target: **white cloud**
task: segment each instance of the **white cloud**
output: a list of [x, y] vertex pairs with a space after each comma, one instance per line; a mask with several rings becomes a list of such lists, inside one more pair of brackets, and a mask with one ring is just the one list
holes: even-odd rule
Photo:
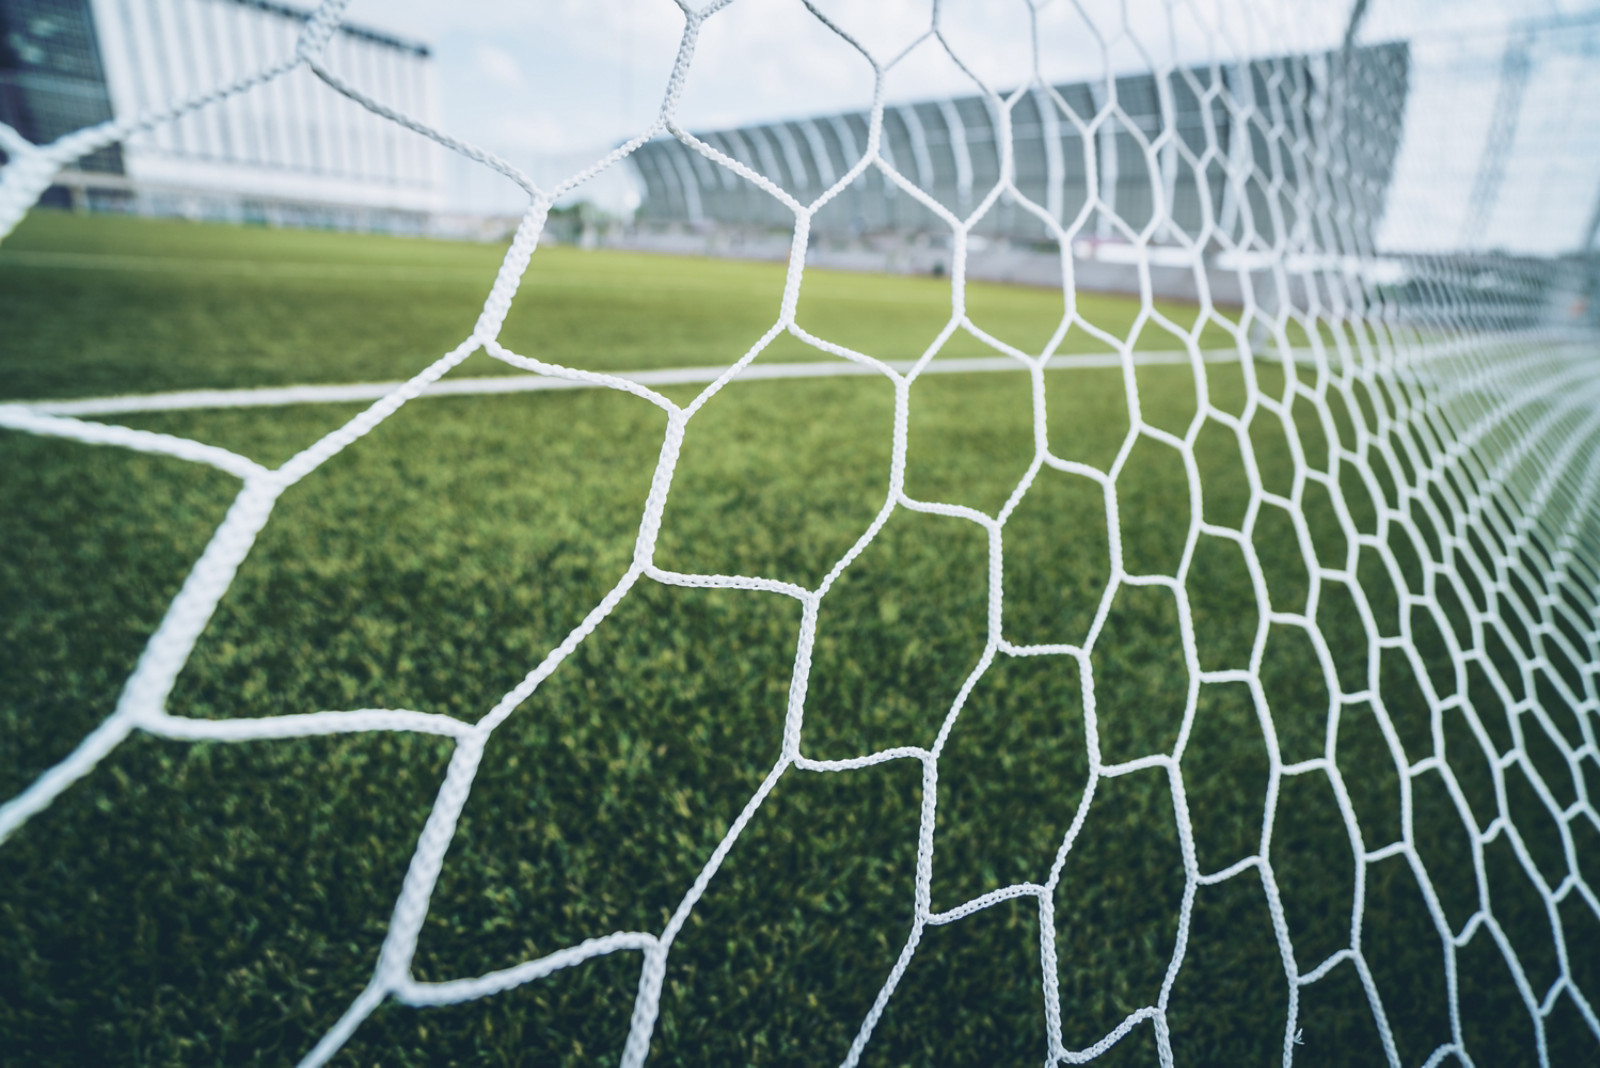
[[495, 44], [481, 43], [474, 51], [474, 62], [480, 74], [490, 85], [507, 90], [519, 90], [526, 87], [526, 79], [519, 63], [507, 50]]
[[513, 156], [560, 154], [582, 149], [585, 145], [574, 140], [566, 123], [551, 115], [534, 112], [508, 112], [493, 116], [487, 125], [496, 143], [508, 148]]

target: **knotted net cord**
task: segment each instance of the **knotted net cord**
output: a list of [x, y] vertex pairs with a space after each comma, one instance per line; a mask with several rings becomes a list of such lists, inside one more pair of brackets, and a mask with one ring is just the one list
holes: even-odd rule
[[[1231, 879], [1260, 879], [1289, 990], [1283, 1061], [1294, 1060], [1300, 993], [1346, 962], [1356, 968], [1388, 1060], [1399, 1063], [1394, 1034], [1362, 940], [1366, 868], [1398, 855], [1414, 872], [1441, 943], [1452, 1036], [1428, 1061], [1473, 1057], [1462, 1028], [1457, 951], [1485, 927], [1505, 957], [1547, 1062], [1544, 1021], [1565, 996], [1600, 1037], [1595, 1009], [1576, 982], [1558, 905], [1574, 895], [1599, 916], [1600, 899], [1578, 872], [1573, 824], [1600, 824], [1580, 763], [1600, 763], [1593, 723], [1600, 670], [1600, 391], [1594, 331], [1540, 315], [1564, 268], [1551, 262], [1454, 256], [1417, 259], [1411, 295], [1375, 284], [1371, 232], [1383, 200], [1365, 153], [1398, 118], [1374, 106], [1373, 78], [1346, 47], [1304, 64], [1262, 59], [1255, 83], [1229, 82], [1216, 68], [1193, 92], [1224, 109], [1266, 151], [1233, 153], [1212, 132], [1201, 151], [1175, 133], [1171, 97], [1163, 97], [1161, 128], [1148, 132], [1120, 104], [1110, 75], [1086, 115], [1037, 73], [1026, 84], [1001, 92], [970, 72], [934, 8], [926, 34], [897, 57], [877, 56], [809, 2], [810, 14], [869, 63], [876, 78], [867, 143], [825, 192], [805, 203], [780, 181], [679, 126], [676, 114], [701, 29], [734, 0], [682, 8], [685, 28], [658, 115], [648, 128], [566, 182], [545, 189], [506, 161], [377, 101], [331, 71], [323, 60], [349, 0], [326, 0], [307, 22], [291, 59], [203, 94], [36, 146], [1, 126], [0, 235], [9, 231], [67, 163], [304, 68], [351, 101], [517, 182], [531, 199], [470, 336], [339, 428], [275, 469], [201, 442], [3, 405], [0, 426], [166, 455], [214, 466], [243, 485], [151, 637], [114, 710], [69, 756], [0, 808], [2, 842], [136, 731], [178, 740], [239, 741], [367, 731], [411, 731], [451, 738], [455, 750], [408, 866], [369, 985], [300, 1063], [324, 1064], [385, 998], [420, 1007], [485, 998], [605, 954], [639, 953], [642, 968], [622, 1063], [637, 1066], [648, 1053], [673, 942], [751, 819], [783, 775], [848, 771], [900, 759], [921, 763], [922, 791], [912, 926], [843, 1062], [858, 1062], [926, 931], [1015, 898], [1037, 902], [1049, 1063], [1090, 1061], [1148, 1021], [1164, 1064], [1174, 1062], [1166, 1006], [1185, 958], [1196, 891]], [[581, 622], [475, 723], [417, 710], [361, 709], [223, 721], [190, 719], [166, 708], [174, 683], [282, 495], [478, 351], [519, 369], [634, 394], [668, 418], [630, 565]], [[643, 579], [684, 587], [740, 589], [795, 599], [802, 608], [780, 753], [661, 930], [608, 933], [502, 971], [434, 983], [412, 977], [417, 938], [480, 761], [497, 732]], [[776, 320], [747, 352], [684, 406], [629, 378], [557, 365], [504, 348], [500, 331], [554, 202], [662, 134], [781, 203], [795, 219], [789, 265]], [[869, 367], [894, 386], [895, 408], [888, 491], [873, 521], [814, 589], [762, 577], [677, 573], [655, 564], [655, 549], [686, 429], [698, 413], [785, 332], [831, 357]], [[957, 518], [980, 527], [988, 542], [987, 641], [929, 747], [906, 745], [834, 761], [806, 756], [804, 723], [819, 609], [830, 591], [899, 509]], [[932, 905], [940, 756], [975, 685], [1000, 658], [1070, 657], [1081, 671], [1089, 782], [1044, 883], [1011, 884], [941, 912]], [[1080, 1049], [1064, 1038], [1053, 896], [1102, 782], [1142, 770], [1159, 770], [1169, 781], [1185, 881], [1174, 943], [1159, 997]], [[797, 324], [813, 216], [870, 171], [925, 207], [951, 234], [951, 318], [909, 370], [809, 333]], [[909, 495], [905, 483], [911, 385], [958, 330], [1012, 359], [1031, 379], [1036, 445], [1031, 464], [997, 514]], [[1233, 336], [1248, 392], [1242, 413], [1211, 402], [1198, 336], [1157, 311], [1143, 259], [1141, 320], [1161, 327], [1189, 352], [1200, 404], [1182, 435], [1143, 419], [1133, 346], [1076, 313], [1072, 245], [1083, 235], [1110, 229], [1143, 255], [1159, 241], [1192, 263], [1203, 318]], [[1006, 523], [1046, 468], [1092, 480], [1104, 493], [1111, 572], [1083, 644], [1028, 645], [1007, 636], [1004, 612]], [[1190, 694], [1173, 750], [1110, 763], [1100, 753], [1091, 661], [1119, 588], [1162, 587], [1175, 596]], [[997, 125], [1001, 179], [988, 189], [964, 189], [959, 213], [913, 180], [918, 161], [891, 159], [884, 142], [885, 77], [915, 47], [933, 40], [985, 96]], [[1257, 852], [1219, 871], [1199, 866], [1182, 765], [1201, 682], [1247, 685], [1268, 747], [1270, 775]], [[1325, 777], [1338, 801], [1357, 865], [1348, 945], [1308, 970], [1299, 965], [1269, 852], [1282, 783], [1298, 776]], [[1036, 217], [1061, 251], [1068, 315], [1040, 353], [1024, 352], [984, 332], [964, 310], [972, 231], [1003, 200]], [[1121, 356], [1130, 428], [1106, 469], [1053, 455], [1046, 432], [1044, 375], [1069, 328], [1093, 335]], [[1125, 567], [1117, 481], [1141, 439], [1162, 444], [1183, 456], [1191, 507], [1181, 560], [1174, 574], [1138, 574]], [[1236, 544], [1247, 563], [1260, 619], [1248, 665], [1223, 670], [1201, 668], [1189, 582], [1198, 543], [1207, 536]], [[1327, 752], [1312, 760], [1285, 762], [1260, 671], [1270, 626], [1298, 627], [1310, 636], [1329, 696]], [[1342, 714], [1362, 702], [1372, 708], [1401, 774], [1402, 837], [1393, 843], [1367, 843], [1333, 751]], [[1471, 839], [1480, 905], [1465, 926], [1452, 926], [1416, 845], [1410, 784], [1426, 772], [1439, 774]], [[1015, 180], [1010, 117], [1025, 96], [1050, 109], [1051, 125], [1078, 132], [1090, 194], [1076, 218], [1026, 197]], [[1484, 847], [1504, 837], [1548, 908], [1560, 975], [1544, 990], [1532, 985], [1487, 894]], [[1208, 422], [1236, 437], [1252, 493], [1240, 530], [1205, 521], [1194, 444]], [[1434, 691], [1413, 622], [1426, 615], [1443, 638], [1458, 676], [1480, 669], [1513, 707], [1514, 747], [1500, 753], [1460, 683], [1450, 695]], [[1310, 581], [1303, 610], [1276, 608], [1250, 534], [1264, 506], [1290, 514]], [[1505, 777], [1514, 767], [1528, 778], [1559, 829], [1570, 874], [1554, 885], [1541, 874], [1508, 807]], [[1433, 723], [1434, 751], [1408, 759], [1377, 679], [1386, 650], [1412, 663]], [[1453, 709], [1465, 717], [1492, 765], [1499, 815], [1480, 825], [1445, 754], [1441, 717]], [[1333, 583], [1349, 591], [1367, 643], [1366, 685], [1345, 687], [1317, 621], [1320, 600]], [[1115, 188], [1097, 188], [1104, 131], [1141, 153], [1155, 206], [1142, 227], [1117, 215]], [[1198, 230], [1175, 221], [1168, 176], [1178, 167], [1221, 168], [1233, 197], [1228, 226], [1206, 198]], [[1253, 419], [1280, 421], [1295, 473], [1288, 495], [1267, 490], [1249, 431]], [[1548, 733], [1572, 772], [1578, 800], [1563, 807], [1528, 755], [1525, 722]], [[1387, 634], [1354, 573], [1363, 550], [1380, 558], [1401, 608], [1399, 634]], [[1317, 486], [1331, 497], [1348, 555], [1337, 567], [1317, 558], [1305, 503]], [[1215, 309], [1205, 263], [1218, 249], [1236, 254], [1243, 304], [1236, 322]], [[1312, 464], [1296, 428], [1303, 402], [1328, 438], [1326, 467]], [[1375, 503], [1375, 530], [1361, 530], [1341, 488], [1356, 479]], [[1420, 587], [1408, 584], [1394, 543], [1409, 542], [1423, 563]], [[1271, 394], [1256, 376], [1256, 359], [1284, 369], [1284, 393]], [[1447, 619], [1439, 597], [1446, 590], [1467, 607], [1465, 629]], [[1091, 31], [1114, 37], [1130, 27], [1083, 16]], [[1514, 651], [1514, 688], [1489, 641]], [[1156, 65], [1159, 86], [1196, 74]], [[1563, 744], [1563, 726], [1581, 734], [1582, 746]], [[1559, 693], [1561, 707], [1547, 706], [1540, 685]], [[1342, 431], [1329, 401], [1352, 415]]]

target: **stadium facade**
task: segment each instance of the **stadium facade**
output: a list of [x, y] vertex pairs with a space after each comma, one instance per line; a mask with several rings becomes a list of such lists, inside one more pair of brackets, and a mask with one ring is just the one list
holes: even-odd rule
[[[443, 203], [441, 148], [359, 106], [301, 69], [142, 133], [85, 158], [61, 175], [44, 202], [91, 208], [277, 224], [408, 231], [425, 229]], [[152, 111], [266, 69], [292, 54], [308, 11], [267, 0], [0, 0], [0, 119], [34, 143], [45, 143], [78, 128]], [[327, 60], [331, 68], [377, 100], [426, 120], [436, 117], [435, 74], [428, 46], [348, 24], [332, 41]]]
[[[1010, 106], [1008, 120], [1016, 190], [1066, 228], [1085, 215], [1075, 234], [1090, 246], [1130, 245], [1156, 216], [1158, 203], [1170, 206], [1149, 243], [1176, 244], [1174, 229], [1199, 242], [1266, 249], [1288, 239], [1295, 247], [1347, 252], [1370, 249], [1394, 169], [1407, 97], [1409, 51], [1402, 42], [1327, 54], [1258, 60], [1232, 67], [1206, 67], [1055, 86], [1066, 112], [1041, 88], [1024, 93]], [[885, 162], [958, 217], [966, 217], [1000, 179], [1004, 120], [996, 101], [977, 95], [884, 107], [880, 150]], [[638, 219], [646, 225], [703, 232], [730, 228], [750, 232], [792, 230], [793, 214], [771, 194], [671, 137], [644, 144], [634, 157], [646, 189]], [[834, 184], [867, 150], [870, 115], [854, 112], [695, 134], [706, 143], [809, 203]], [[870, 241], [873, 235], [949, 235], [949, 225], [875, 168], [869, 168], [813, 218], [812, 234], [826, 241]], [[971, 233], [1023, 247], [1053, 247], [1051, 227], [1016, 200], [1004, 196], [974, 226]], [[1345, 199], [1335, 210], [1308, 211], [1306, 203], [1335, 187]], [[1333, 78], [1345, 78], [1352, 91], [1326, 92]], [[1228, 181], [1229, 172], [1254, 175], [1250, 182]], [[1086, 210], [1097, 194], [1105, 210]], [[1114, 118], [1095, 122], [1114, 103]], [[1162, 129], [1175, 130], [1175, 137], [1157, 140]], [[1340, 115], [1317, 114], [1339, 105]]]

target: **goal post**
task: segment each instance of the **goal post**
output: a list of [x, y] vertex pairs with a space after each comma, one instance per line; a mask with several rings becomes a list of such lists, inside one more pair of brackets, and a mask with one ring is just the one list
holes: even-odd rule
[[[859, 9], [807, 0], [791, 6], [874, 78], [858, 109], [702, 130], [679, 110], [705, 31], [753, 0], [681, 5], [682, 37], [653, 122], [554, 186], [392, 104], [327, 59], [348, 0], [327, 0], [306, 17], [290, 57], [240, 78], [39, 145], [0, 125], [0, 237], [11, 232], [70, 162], [307, 70], [342, 99], [513, 181], [529, 200], [468, 333], [394, 383], [195, 393], [101, 399], [17, 398], [0, 403], [0, 429], [198, 464], [234, 479], [233, 495], [98, 723], [0, 805], [0, 848], [51, 863], [39, 822], [141, 736], [197, 745], [392, 733], [438, 740], [449, 752], [426, 816], [418, 815], [367, 978], [293, 1056], [328, 1064], [379, 1014], [501, 1000], [606, 962], [630, 961], [630, 1005], [615, 1043], [624, 1065], [718, 1028], [718, 1005], [695, 1002], [681, 944], [730, 915], [718, 894], [756, 869], [737, 865], [805, 783], [906, 773], [903, 828], [859, 818], [903, 867], [897, 924], [867, 976], [829, 977], [816, 1036], [790, 1035], [784, 1056], [864, 1065], [879, 1046], [914, 1060], [918, 1029], [960, 1019], [963, 968], [993, 988], [1026, 985], [1026, 1012], [995, 1017], [1048, 1064], [1085, 1062], [1135, 1043], [1165, 1064], [1205, 1062], [1207, 1050], [1280, 1049], [1283, 1062], [1356, 1033], [1387, 1063], [1577, 1063], [1600, 1045], [1600, 886], [1593, 885], [1600, 776], [1600, 287], [1590, 188], [1504, 218], [1519, 153], [1567, 151], [1531, 141], [1526, 112], [1553, 99], [1540, 84], [1541, 41], [1600, 28], [1600, 18], [1515, 27], [1499, 97], [1441, 65], [1434, 26], [1396, 37], [1388, 0], [1361, 0], [1333, 22], [1284, 3], [1118, 5], [1020, 0], [1031, 66], [995, 82], [980, 19], [936, 0], [899, 51], [884, 51]], [[231, 718], [193, 714], [183, 682], [292, 497], [350, 457], [390, 447], [389, 420], [455, 394], [601, 390], [649, 409], [658, 426], [627, 545], [602, 590], [483, 707], [312, 707]], [[777, 713], [762, 761], [717, 785], [742, 791], [708, 847], [683, 834], [673, 897], [647, 925], [598, 927], [501, 967], [451, 975], [417, 960], [463, 832], [483, 769], [516, 751], [510, 734], [656, 591], [705, 591], [787, 611]], [[640, 246], [782, 232], [787, 261], [760, 333], [701, 367], [627, 371], [516, 347], [506, 320], [532, 289], [549, 211], [614, 168], [636, 168], [645, 193], [634, 235]], [[840, 433], [835, 464], [872, 463], [873, 502], [816, 575], [692, 566], [695, 489], [720, 496], [697, 530], [752, 544], [772, 535], [762, 485], [718, 485], [742, 445], [707, 461], [703, 442], [740, 417], [756, 429]], [[876, 256], [938, 275], [944, 319], [876, 349], [811, 315], [818, 273]], [[284, 460], [145, 426], [140, 412], [359, 401]], [[1061, 318], [1034, 342], [1018, 343], [989, 280], [1043, 270]], [[606, 705], [607, 679], [555, 691], [615, 718], [676, 716], [669, 690], [627, 689]], [[1030, 932], [1025, 975], [985, 971], [986, 923], [1003, 913]], [[896, 74], [932, 54], [962, 78], [940, 99], [898, 98]], [[1253, 954], [1276, 1007], [1252, 1016], [1222, 963]], [[1018, 423], [992, 426], [978, 383], [1005, 379]], [[785, 398], [739, 416], [740, 391], [779, 377]], [[765, 912], [756, 929], [728, 932], [744, 954], [781, 944]], [[985, 483], [944, 475], [987, 444], [996, 452]], [[1453, 155], [1450, 123], [1483, 130], [1481, 163]], [[665, 671], [715, 670], [716, 650], [661, 656]], [[505, 894], [557, 893], [553, 866]], [[717, 768], [715, 746], [686, 728], [677, 739]], [[457, 369], [487, 355], [502, 377], [467, 379]], [[858, 885], [840, 883], [829, 908], [859, 910]], [[730, 1039], [706, 1038], [715, 1056], [756, 1056]], [[828, 942], [824, 909], [797, 942]], [[1492, 115], [1450, 111], [1453, 96], [1491, 106]], [[978, 1061], [1005, 1044], [991, 1034], [968, 1051]], [[746, 1003], [731, 1029], [763, 1026]]]

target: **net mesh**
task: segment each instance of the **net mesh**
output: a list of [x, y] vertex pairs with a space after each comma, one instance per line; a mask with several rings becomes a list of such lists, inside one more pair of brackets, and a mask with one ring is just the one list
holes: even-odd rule
[[[1392, 1019], [1406, 1008], [1381, 995], [1364, 941], [1366, 872], [1397, 857], [1414, 873], [1439, 942], [1451, 1033], [1427, 1061], [1474, 1057], [1464, 1029], [1459, 951], [1486, 929], [1509, 968], [1522, 1003], [1493, 1007], [1532, 1020], [1540, 1062], [1549, 1061], [1545, 1023], [1564, 1002], [1600, 1035], [1563, 921], [1569, 900], [1600, 916], [1600, 899], [1581, 873], [1577, 840], [1600, 820], [1587, 788], [1600, 761], [1592, 718], [1599, 709], [1600, 390], [1593, 325], [1565, 312], [1587, 281], [1585, 261], [1456, 252], [1409, 257], [1400, 276], [1373, 248], [1405, 99], [1406, 63], [1351, 47], [1269, 60], [1213, 28], [1225, 56], [1182, 68], [1155, 58], [1156, 122], [1129, 112], [1110, 73], [1093, 86], [1090, 111], [1042, 78], [999, 89], [971, 76], [996, 123], [1000, 181], [974, 188], [969, 160], [955, 197], [942, 199], [918, 183], [918, 161], [891, 158], [885, 147], [885, 77], [900, 59], [872, 53], [816, 6], [810, 14], [870, 63], [878, 81], [864, 144], [824, 192], [802, 201], [775, 160], [742, 160], [678, 126], [675, 114], [702, 28], [729, 4], [685, 9], [682, 43], [655, 124], [555, 188], [541, 188], [504, 160], [379, 103], [329, 70], [322, 59], [347, 5], [329, 0], [309, 19], [291, 59], [200, 96], [34, 146], [1, 127], [0, 232], [8, 231], [70, 161], [304, 68], [354, 102], [520, 184], [531, 200], [471, 334], [458, 346], [285, 464], [270, 468], [210, 444], [7, 405], [0, 426], [175, 456], [234, 474], [243, 486], [153, 634], [112, 713], [73, 753], [0, 808], [0, 840], [12, 835], [135, 731], [181, 740], [237, 741], [365, 731], [414, 731], [450, 738], [454, 752], [403, 881], [369, 985], [302, 1062], [325, 1063], [385, 999], [422, 1007], [489, 997], [605, 954], [638, 953], [643, 962], [623, 1062], [638, 1065], [648, 1054], [674, 941], [780, 777], [913, 760], [923, 769], [912, 925], [844, 1060], [858, 1062], [927, 932], [1013, 898], [1037, 902], [1049, 1063], [1093, 1060], [1140, 1026], [1152, 1027], [1162, 1063], [1173, 1062], [1167, 1002], [1185, 962], [1196, 893], [1232, 879], [1261, 883], [1289, 995], [1282, 1059], [1295, 1058], [1302, 994], [1344, 964], [1355, 968], [1388, 1061], [1400, 1063]], [[630, 564], [605, 598], [475, 723], [427, 712], [370, 708], [223, 721], [192, 719], [167, 709], [174, 683], [281, 496], [479, 350], [517, 369], [630, 393], [662, 409], [667, 425]], [[498, 972], [430, 983], [412, 976], [418, 938], [481, 759], [504, 724], [644, 579], [670, 585], [748, 590], [797, 601], [802, 609], [780, 753], [661, 929], [608, 933]], [[794, 221], [787, 279], [775, 320], [753, 347], [684, 405], [630, 378], [560, 366], [508, 350], [497, 338], [554, 202], [662, 134], [760, 193]], [[814, 589], [762, 577], [680, 573], [657, 566], [656, 547], [687, 427], [783, 333], [891, 382], [895, 399], [888, 491], [874, 520]], [[976, 525], [988, 542], [987, 642], [929, 745], [906, 744], [841, 760], [809, 757], [805, 719], [819, 614], [831, 591], [897, 511], [933, 513]], [[972, 690], [999, 660], [1070, 658], [1081, 672], [1089, 781], [1044, 882], [1007, 885], [943, 911], [934, 907], [940, 760]], [[1064, 1034], [1055, 892], [1105, 782], [1146, 770], [1168, 780], [1185, 887], [1159, 995], [1097, 1037]], [[799, 327], [812, 220], [870, 176], [916, 202], [950, 234], [951, 317], [918, 361], [896, 366]], [[957, 331], [974, 336], [1030, 376], [1036, 448], [1026, 473], [994, 515], [906, 491], [912, 387]], [[1104, 500], [1110, 569], [1082, 644], [1037, 644], [1007, 623], [1005, 575], [1027, 566], [1007, 555], [1007, 522], [1050, 471], [1090, 480]], [[1115, 762], [1103, 755], [1094, 690], [1116, 594], [1132, 586], [1166, 589], [1176, 602], [1188, 695], [1173, 748]], [[1271, 762], [1255, 851], [1220, 870], [1199, 862], [1190, 810], [1195, 774], [1184, 764], [1203, 683], [1247, 686]], [[1308, 965], [1292, 939], [1271, 849], [1284, 794], [1295, 779], [1325, 780], [1339, 804], [1357, 879], [1346, 946]], [[964, 310], [969, 236], [1003, 204], [1031, 217], [1060, 256], [1068, 315], [1041, 352], [1023, 352], [986, 333]], [[1135, 337], [1111, 336], [1077, 312], [1075, 241], [1120, 238], [1141, 275], [1142, 324], [1169, 337], [1191, 369], [1199, 404], [1187, 426], [1162, 428], [1143, 418]], [[1130, 428], [1104, 468], [1057, 456], [1046, 425], [1046, 375], [1069, 330], [1100, 337], [1121, 367]], [[1136, 449], [1154, 443], [1182, 459], [1189, 509], [1176, 569], [1151, 573], [1136, 568], [1120, 480]], [[1243, 558], [1259, 619], [1247, 658], [1222, 666], [1203, 662], [1195, 612], [1197, 556], [1221, 541]], [[1262, 670], [1273, 628], [1295, 628], [1309, 639], [1328, 703], [1312, 711], [1326, 740], [1320, 755], [1291, 759], [1278, 739], [1285, 708]], [[1475, 907], [1464, 921], [1450, 916], [1417, 839], [1412, 786], [1433, 774], [1470, 841]], [[1077, 207], [1057, 189], [1033, 200], [1016, 182], [1009, 123], [1023, 101], [1076, 137], [1087, 191]], [[1340, 730], [1370, 709], [1399, 780], [1401, 836], [1380, 841], [1359, 821], [1350, 770], [1338, 761]], [[1556, 974], [1548, 983], [1524, 967], [1486, 873], [1485, 849], [1507, 841], [1548, 915]], [[1208, 521], [1196, 452], [1201, 435], [1218, 431], [1238, 445], [1250, 501], [1237, 527]], [[1200, 330], [1163, 317], [1152, 294], [1151, 264], [1162, 256], [1194, 280], [1202, 325], [1221, 327], [1234, 341], [1229, 353], [1201, 351]], [[1259, 550], [1268, 513], [1289, 518], [1284, 531], [1307, 574], [1303, 601], [1271, 588]], [[1555, 878], [1534, 852], [1508, 798], [1509, 777], [1529, 781], [1563, 854]], [[1488, 764], [1497, 804], [1490, 819], [1476, 814], [1458, 777], [1463, 759]], [[1207, 381], [1218, 358], [1235, 360], [1246, 387], [1243, 409], [1213, 402]], [[1263, 475], [1261, 425], [1277, 425], [1294, 474], [1286, 487]], [[1484, 678], [1509, 711], [1508, 749], [1469, 692], [1468, 676]], [[1208, 22], [1201, 6], [1173, 3], [1146, 13], [1158, 36]], [[1384, 677], [1396, 658], [1410, 666], [1423, 700], [1400, 707]], [[1151, 27], [1083, 16], [1100, 47]], [[1172, 101], [1178, 92], [1201, 104], [1199, 134], [1181, 137]], [[962, 43], [943, 32], [936, 5], [926, 39], [962, 65]], [[1445, 718], [1464, 719], [1478, 752], [1446, 747]], [[1570, 782], [1552, 783], [1529, 747], [1554, 748]], [[1468, 230], [1481, 237], [1489, 177], [1478, 176]], [[1212, 283], [1235, 287], [1236, 313], [1213, 303]], [[1489, 170], [1504, 171], [1507, 145], [1491, 145]], [[1220, 118], [1248, 133], [1231, 141], [1217, 135]], [[1342, 535], [1342, 554], [1320, 548], [1328, 530]], [[1049, 170], [1066, 170], [1056, 141]]]

